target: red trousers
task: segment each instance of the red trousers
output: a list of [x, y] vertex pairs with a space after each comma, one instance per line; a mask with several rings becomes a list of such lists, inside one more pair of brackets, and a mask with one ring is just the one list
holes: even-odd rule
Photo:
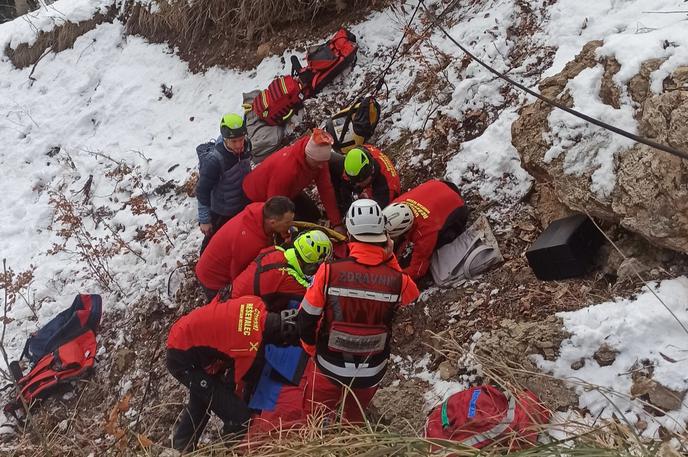
[[378, 388], [378, 386], [351, 389], [344, 386], [339, 382], [320, 372], [314, 363], [310, 363], [306, 370], [307, 382], [305, 392], [305, 408], [310, 414], [316, 411], [335, 412], [342, 411], [342, 418], [350, 422], [363, 422], [364, 413]]

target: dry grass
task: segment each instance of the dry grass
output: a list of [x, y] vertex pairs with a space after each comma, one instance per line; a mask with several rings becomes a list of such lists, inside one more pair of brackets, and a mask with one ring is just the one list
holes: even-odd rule
[[[674, 455], [666, 443], [670, 440], [684, 452], [688, 449], [688, 431], [684, 422], [671, 416], [670, 412], [664, 411], [638, 398], [634, 399], [647, 407], [665, 415], [675, 422], [677, 431], [673, 432], [661, 427], [662, 442], [654, 441], [640, 436], [635, 424], [627, 422], [625, 414], [615, 405], [618, 399], [632, 399], [628, 394], [616, 391], [608, 387], [589, 383], [577, 378], [567, 378], [566, 383], [571, 386], [579, 386], [588, 390], [596, 390], [605, 397], [616, 412], [617, 420], [586, 422], [571, 421], [566, 423], [550, 424], [542, 426], [542, 432], [562, 432], [572, 437], [563, 442], [556, 442], [534, 448], [522, 455], [542, 455], [529, 453], [539, 450], [549, 449], [548, 455], [560, 455], [564, 446], [585, 449], [589, 452], [593, 449], [603, 452], [612, 452], [612, 454], [598, 453], [580, 454], [564, 452], [568, 455]], [[558, 378], [534, 369], [528, 369], [510, 360], [500, 358], [498, 354], [491, 354], [471, 349], [450, 337], [434, 335], [439, 343], [428, 347], [438, 352], [447, 359], [470, 365], [479, 365], [484, 375], [485, 382], [496, 385], [509, 392], [518, 392], [524, 389], [522, 381], [525, 377], [538, 378], [544, 383], [562, 383]], [[663, 445], [668, 450], [656, 454]], [[558, 452], [552, 451], [552, 445]], [[552, 409], [550, 405], [544, 404]]]
[[[477, 450], [452, 442], [424, 439], [421, 430], [403, 435], [383, 424], [370, 422], [360, 425], [341, 424], [332, 420], [331, 416], [317, 416], [301, 428], [290, 430], [279, 430], [263, 437], [254, 437], [241, 443], [217, 441], [187, 455], [195, 457], [246, 456], [282, 457], [293, 456], [454, 456], [463, 457], [504, 455], [512, 442], [508, 439], [497, 445]], [[151, 423], [140, 434], [120, 420], [128, 406], [120, 407], [121, 401], [114, 405], [103, 402], [100, 411], [111, 408], [108, 421], [121, 436], [120, 440], [102, 439], [103, 421], [97, 420], [89, 425], [79, 418], [85, 406], [94, 403], [84, 398], [90, 395], [82, 390], [64, 427], [58, 425], [51, 428], [24, 430], [20, 437], [19, 448], [2, 455], [44, 456], [46, 447], [55, 455], [86, 455], [90, 452], [100, 455], [158, 455], [169, 443], [157, 433], [150, 434]], [[598, 422], [594, 424], [571, 421], [565, 423], [543, 425], [540, 430], [544, 438], [537, 446], [509, 453], [513, 456], [569, 456], [573, 457], [640, 456], [674, 457], [679, 455], [665, 443], [640, 438], [632, 426], [621, 421]], [[484, 356], [477, 356], [489, 381], [512, 392], [520, 391], [519, 368]], [[171, 412], [179, 410], [180, 404], [172, 404], [170, 395], [163, 395], [143, 410], [147, 420], [166, 422]], [[476, 356], [452, 339], [444, 339], [437, 350], [452, 360]], [[673, 440], [675, 446], [686, 446], [685, 434], [674, 433], [664, 438]], [[558, 430], [567, 433], [567, 438], [560, 441], [547, 438], [547, 433]], [[90, 436], [88, 449], [84, 448], [82, 435]], [[618, 393], [606, 391], [611, 403]], [[139, 402], [133, 402], [134, 408], [140, 408]], [[530, 375], [549, 376], [540, 372]], [[175, 393], [181, 387], [174, 385]], [[586, 387], [600, 389], [599, 385]]]
[[217, 40], [233, 43], [243, 43], [266, 39], [268, 35], [286, 24], [304, 21], [310, 22], [320, 14], [327, 12], [338, 12], [346, 8], [362, 3], [362, 0], [231, 0], [227, 1], [205, 0], [155, 0], [156, 11], [153, 13], [138, 4], [133, 6], [127, 26], [130, 32], [138, 33], [142, 31], [155, 33], [164, 29], [175, 33], [178, 38], [190, 43], [202, 43]]
[[[270, 0], [229, 0], [225, 1], [205, 0], [157, 0], [148, 8], [137, 3], [129, 3], [124, 14], [127, 33], [141, 35], [151, 42], [171, 44], [182, 59], [188, 62], [191, 70], [195, 72], [218, 66], [242, 69], [253, 69], [265, 55], [282, 52], [286, 48], [304, 40], [316, 29], [316, 34], [330, 33], [344, 23], [354, 21], [370, 9], [389, 0]], [[261, 53], [257, 52], [258, 45], [264, 45]]]
[[20, 69], [28, 67], [35, 64], [46, 54], [50, 52], [60, 52], [73, 46], [76, 39], [94, 28], [101, 23], [112, 20], [116, 13], [116, 8], [110, 7], [106, 14], [96, 13], [93, 18], [76, 23], [68, 21], [56, 26], [51, 30], [47, 32], [42, 31], [38, 33], [37, 38], [33, 44], [21, 43], [14, 49], [7, 45], [5, 53], [16, 68]]

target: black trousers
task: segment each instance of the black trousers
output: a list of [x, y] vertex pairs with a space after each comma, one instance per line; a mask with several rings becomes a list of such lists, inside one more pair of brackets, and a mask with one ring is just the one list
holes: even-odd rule
[[[466, 226], [469, 213], [468, 209], [464, 203], [464, 206], [456, 209], [449, 214], [438, 234], [438, 238], [435, 247], [436, 250], [451, 242], [464, 232]], [[454, 183], [446, 181], [441, 181], [445, 184], [460, 196], [459, 188]]]
[[184, 351], [172, 349], [167, 350], [167, 367], [169, 371], [178, 381], [189, 389], [189, 400], [182, 412], [173, 434], [173, 449], [189, 452], [195, 450], [199, 440], [210, 418], [211, 412], [217, 415], [224, 423], [223, 435], [239, 435], [245, 432], [250, 416], [250, 411], [246, 403], [236, 396], [234, 383], [225, 381], [220, 376], [207, 374], [204, 370], [191, 366]]
[[212, 237], [224, 224], [230, 220], [234, 216], [225, 216], [215, 213], [211, 211], [210, 214], [212, 229], [210, 234], [205, 236], [202, 242], [200, 250], [201, 255], [205, 249], [210, 241]]

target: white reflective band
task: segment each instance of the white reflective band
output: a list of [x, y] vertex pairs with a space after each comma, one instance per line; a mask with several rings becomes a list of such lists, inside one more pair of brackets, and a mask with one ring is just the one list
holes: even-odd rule
[[322, 313], [322, 308], [318, 307], [315, 306], [311, 304], [304, 298], [301, 303], [301, 308], [307, 313], [314, 316], [320, 316]]
[[361, 378], [368, 377], [372, 377], [380, 373], [386, 367], [387, 361], [386, 359], [379, 365], [370, 368], [367, 363], [362, 363], [357, 366], [355, 363], [346, 362], [344, 367], [333, 364], [324, 359], [318, 354], [317, 355], [318, 363], [325, 369], [337, 376], [346, 377], [357, 377]]
[[399, 301], [399, 294], [389, 294], [364, 290], [346, 288], [330, 287], [326, 290], [328, 295], [347, 297], [368, 299], [386, 302], [395, 303]]
[[511, 424], [514, 420], [515, 412], [516, 400], [514, 396], [506, 394], [509, 398], [509, 403], [507, 412], [504, 418], [500, 423], [496, 424], [493, 428], [479, 434], [466, 439], [461, 443], [469, 446], [474, 446], [486, 440], [493, 440], [500, 436]]

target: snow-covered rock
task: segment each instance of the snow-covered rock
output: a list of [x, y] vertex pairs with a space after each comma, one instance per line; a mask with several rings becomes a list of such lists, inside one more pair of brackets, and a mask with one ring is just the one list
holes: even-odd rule
[[[525, 168], [539, 181], [551, 183], [557, 198], [569, 208], [615, 222], [661, 246], [688, 253], [688, 161], [644, 145], [632, 145], [620, 136], [588, 124], [541, 101], [523, 107], [518, 118], [512, 125], [512, 142], [520, 154]], [[656, 94], [651, 90], [653, 74], [659, 70], [662, 62], [656, 59], [643, 61], [639, 72], [622, 85], [617, 81], [622, 67], [613, 57], [603, 55], [603, 41], [592, 41], [559, 73], [542, 81], [539, 86], [541, 93], [595, 117], [655, 141], [688, 151], [688, 90], [685, 85], [687, 67], [678, 67], [661, 82], [666, 91]], [[585, 99], [583, 93], [591, 89], [590, 99]]]

